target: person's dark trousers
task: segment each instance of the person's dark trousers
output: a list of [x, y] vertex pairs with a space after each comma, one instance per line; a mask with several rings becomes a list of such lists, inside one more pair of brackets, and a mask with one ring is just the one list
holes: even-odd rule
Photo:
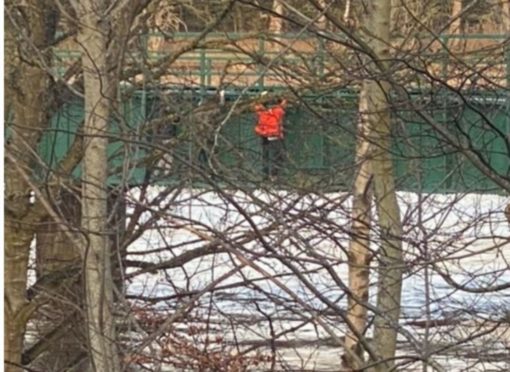
[[209, 169], [209, 161], [212, 155], [210, 152], [211, 152], [214, 146], [213, 142], [206, 141], [205, 146], [201, 145], [199, 150], [197, 159], [198, 161], [198, 166], [202, 167], [205, 169]]
[[208, 161], [209, 157], [207, 152], [206, 149], [202, 148], [199, 151], [198, 158], [199, 166], [201, 166], [205, 167], [208, 163]]
[[263, 174], [266, 179], [273, 178], [279, 175], [281, 171], [284, 160], [284, 144], [282, 139], [269, 140], [268, 138], [262, 137], [262, 152]]

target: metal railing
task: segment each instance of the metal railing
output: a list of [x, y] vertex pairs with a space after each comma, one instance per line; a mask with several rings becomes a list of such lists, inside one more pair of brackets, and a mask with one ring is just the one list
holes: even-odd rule
[[[196, 86], [205, 89], [218, 86], [225, 81], [229, 84], [242, 86], [251, 85], [259, 89], [284, 85], [284, 69], [291, 79], [297, 80], [307, 74], [320, 81], [329, 72], [335, 69], [336, 62], [327, 47], [325, 41], [312, 35], [280, 34], [222, 33], [210, 33], [201, 40], [196, 48], [186, 50], [185, 46], [200, 37], [200, 33], [176, 33], [168, 34], [154, 33], [139, 36], [139, 48], [128, 55], [128, 62], [135, 64], [143, 60], [153, 65], [166, 59], [175, 58], [165, 75], [169, 84]], [[486, 66], [490, 63], [494, 64], [494, 71], [503, 69], [506, 75], [497, 77], [510, 81], [510, 42], [507, 35], [441, 35], [435, 39], [430, 39], [430, 43], [437, 42], [436, 50], [424, 53], [420, 56], [439, 65], [444, 79], [448, 77], [449, 69], [453, 68], [457, 62], [469, 66]], [[67, 67], [81, 55], [77, 50], [57, 50], [55, 52], [55, 73], [62, 75]], [[481, 46], [475, 50], [455, 50], [454, 42], [467, 43], [487, 42], [489, 47]]]

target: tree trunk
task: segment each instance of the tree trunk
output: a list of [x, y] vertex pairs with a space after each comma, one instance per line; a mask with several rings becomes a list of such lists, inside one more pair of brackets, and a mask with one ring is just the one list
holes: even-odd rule
[[[21, 372], [23, 369], [16, 367], [21, 365], [21, 357], [23, 349], [23, 340], [28, 318], [26, 312], [28, 302], [25, 295], [26, 291], [28, 261], [30, 244], [33, 236], [28, 228], [22, 224], [16, 222], [6, 212], [6, 218], [4, 234], [5, 244], [4, 260], [5, 258], [4, 278], [5, 292], [4, 315], [4, 358], [5, 362], [4, 369], [7, 372]], [[6, 183], [10, 183], [7, 178], [8, 172], [6, 172]]]
[[[370, 131], [374, 146], [372, 169], [374, 180], [374, 195], [379, 224], [380, 238], [378, 279], [377, 310], [374, 320], [374, 344], [380, 359], [385, 362], [377, 369], [383, 371], [392, 370], [394, 363], [392, 359], [395, 355], [397, 335], [397, 329], [400, 313], [402, 279], [403, 271], [402, 238], [402, 229], [398, 204], [396, 194], [393, 162], [391, 156], [390, 111], [388, 101], [388, 83], [384, 81], [384, 75], [380, 78], [376, 76], [364, 86], [369, 91]], [[385, 70], [384, 62], [389, 60], [391, 5], [391, 0], [379, 0], [372, 3], [370, 28], [371, 34], [379, 36], [370, 40], [369, 44]]]
[[[317, 23], [317, 27], [321, 30], [327, 31], [327, 25], [328, 27], [327, 19], [325, 15], [322, 15], [318, 18]], [[322, 9], [326, 8], [327, 5], [326, 0], [319, 0], [318, 3]]]
[[80, 366], [84, 369], [86, 347], [86, 341], [83, 314], [82, 276], [79, 271], [81, 267], [81, 259], [79, 248], [69, 238], [69, 231], [80, 226], [81, 204], [79, 195], [74, 195], [65, 189], [59, 193], [62, 218], [68, 225], [57, 224], [52, 218], [47, 218], [41, 225], [37, 232], [36, 247], [36, 267], [38, 287], [37, 295], [45, 298], [45, 304], [37, 309], [34, 319], [38, 338], [36, 343], [27, 351], [26, 356], [30, 362], [30, 367], [36, 370], [57, 371], [68, 370], [80, 362]]
[[460, 15], [462, 11], [462, 0], [453, 0], [452, 5], [451, 16], [451, 20], [452, 20], [449, 26], [449, 33], [452, 34], [458, 34], [462, 33], [462, 18]]
[[[365, 331], [367, 311], [363, 304], [368, 298], [369, 270], [370, 253], [368, 249], [370, 226], [370, 180], [373, 176], [373, 190], [378, 218], [380, 236], [377, 302], [377, 309], [374, 320], [374, 335], [373, 346], [377, 355], [371, 357], [377, 371], [387, 371], [394, 367], [391, 359], [395, 356], [398, 320], [400, 315], [400, 302], [403, 264], [401, 239], [402, 233], [399, 210], [396, 196], [393, 164], [390, 154], [391, 141], [390, 134], [390, 112], [387, 100], [388, 90], [384, 77], [386, 67], [384, 61], [389, 59], [391, 0], [373, 0], [370, 7], [367, 22], [370, 35], [378, 35], [366, 41], [378, 61], [374, 61], [371, 73], [364, 82], [360, 96], [360, 110], [361, 118], [358, 133], [357, 157], [358, 171], [353, 192], [352, 235], [349, 251], [349, 283], [352, 294], [348, 306], [348, 317], [352, 326], [346, 336], [346, 346], [356, 353], [362, 362], [363, 351], [360, 345], [360, 339]], [[346, 364], [353, 369], [364, 368], [345, 356]]]
[[[358, 125], [356, 156], [356, 162], [358, 170], [354, 181], [351, 230], [351, 238], [349, 246], [349, 271], [348, 275], [351, 294], [348, 300], [348, 308], [347, 317], [351, 324], [347, 332], [345, 340], [345, 347], [357, 355], [362, 362], [363, 359], [363, 350], [360, 344], [359, 336], [363, 336], [367, 325], [367, 309], [365, 304], [368, 300], [369, 290], [369, 266], [371, 255], [369, 248], [371, 223], [371, 190], [370, 182], [371, 178], [370, 155], [371, 145], [367, 140], [369, 133], [367, 89], [363, 88], [360, 95], [359, 108], [360, 117]], [[363, 368], [346, 353], [343, 357], [345, 366], [354, 369]]]
[[344, 12], [343, 17], [344, 22], [349, 23], [351, 19], [351, 0], [346, 0]]
[[86, 308], [89, 348], [93, 370], [103, 372], [114, 372], [120, 370], [119, 361], [115, 343], [116, 339], [113, 314], [114, 306], [110, 247], [107, 230], [107, 150], [108, 140], [106, 136], [108, 129], [107, 125], [115, 93], [115, 86], [110, 76], [112, 72], [107, 63], [109, 29], [108, 24], [107, 4], [99, 0], [88, 0], [80, 3], [79, 16], [82, 26], [79, 38], [83, 50], [82, 59], [84, 74], [85, 108], [84, 144], [85, 150], [82, 172], [82, 228], [86, 238], [84, 242], [85, 280]]
[[269, 32], [271, 33], [278, 34], [282, 32], [283, 30], [283, 20], [280, 15], [283, 15], [283, 5], [282, 0], [273, 0], [273, 9], [272, 7], [273, 12], [277, 14], [278, 15], [271, 15], [269, 19]]
[[[51, 95], [49, 94], [50, 78], [41, 66], [49, 62], [44, 50], [52, 39], [56, 19], [49, 16], [54, 8], [46, 1], [32, 0], [24, 2], [22, 14], [19, 10], [20, 2], [8, 3], [4, 12], [5, 32], [5, 74], [4, 79], [7, 125], [5, 151], [10, 155], [5, 161], [5, 214], [4, 237], [4, 303], [4, 369], [9, 372], [20, 371], [23, 342], [26, 325], [33, 309], [29, 305], [26, 294], [29, 252], [39, 215], [29, 200], [31, 189], [19, 170], [29, 174], [36, 168], [36, 161], [31, 155], [31, 151], [35, 149], [43, 130], [48, 124], [48, 113]], [[21, 37], [19, 29], [27, 30]]]
[[[34, 316], [34, 324], [38, 339], [24, 353], [25, 360], [32, 369], [43, 371], [85, 371], [89, 362], [87, 355], [87, 328], [84, 321], [83, 278], [81, 270], [82, 265], [78, 248], [69, 238], [69, 228], [75, 228], [80, 225], [81, 209], [81, 197], [62, 190], [60, 194], [61, 215], [70, 225], [59, 225], [49, 218], [41, 224], [41, 228], [37, 231], [36, 260], [37, 281], [36, 292], [37, 296], [45, 299], [44, 305], [40, 306]], [[108, 202], [108, 211], [114, 214], [112, 221], [109, 221], [109, 229], [112, 233], [109, 237], [114, 256], [121, 256], [126, 253], [117, 251], [124, 232], [125, 220], [125, 204], [122, 199], [123, 195], [118, 193], [111, 193]], [[114, 265], [116, 285], [121, 286], [122, 265]]]
[[375, 91], [379, 90], [379, 100], [374, 104], [383, 110], [377, 118], [374, 126], [375, 142], [378, 148], [374, 152], [373, 168], [374, 184], [374, 193], [380, 233], [380, 245], [378, 257], [378, 279], [377, 312], [374, 319], [374, 343], [381, 359], [386, 361], [380, 370], [385, 371], [393, 368], [393, 361], [389, 360], [395, 356], [397, 336], [397, 329], [400, 313], [402, 279], [404, 266], [402, 248], [402, 231], [399, 208], [396, 195], [393, 163], [390, 154], [391, 141], [390, 134], [390, 117], [388, 112], [384, 112], [386, 104], [386, 96], [379, 83], [374, 82], [371, 88]]
[[502, 32], [505, 33], [509, 33], [510, 31], [510, 0], [502, 0], [501, 5], [502, 26]]
[[[501, 31], [506, 34], [510, 34], [510, 0], [503, 0], [501, 4], [502, 26], [503, 30]], [[507, 89], [510, 89], [510, 47], [507, 42], [504, 48], [505, 48], [506, 62], [506, 83]]]

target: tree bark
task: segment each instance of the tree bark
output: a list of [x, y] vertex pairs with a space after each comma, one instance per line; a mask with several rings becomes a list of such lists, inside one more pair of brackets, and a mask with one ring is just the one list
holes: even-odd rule
[[[31, 363], [29, 367], [39, 370], [67, 370], [75, 365], [77, 361], [83, 362], [86, 342], [83, 312], [76, 309], [83, 309], [81, 275], [74, 269], [81, 266], [81, 258], [79, 248], [69, 238], [69, 231], [80, 226], [81, 202], [79, 195], [74, 195], [65, 189], [59, 193], [60, 199], [60, 212], [67, 225], [62, 225], [49, 218], [44, 220], [37, 232], [36, 247], [36, 263], [37, 283], [41, 283], [36, 288], [37, 296], [42, 296], [46, 300], [44, 305], [38, 308], [33, 320], [37, 330], [38, 342], [31, 347], [29, 358]], [[57, 281], [47, 280], [58, 273], [69, 273], [69, 277]]]
[[20, 367], [25, 328], [33, 310], [29, 305], [26, 294], [29, 252], [39, 215], [30, 201], [31, 188], [19, 172], [20, 168], [29, 173], [36, 167], [36, 161], [31, 152], [36, 146], [43, 130], [48, 124], [48, 114], [50, 103], [50, 78], [42, 67], [49, 62], [44, 50], [52, 38], [56, 19], [49, 17], [53, 8], [47, 1], [31, 0], [24, 2], [23, 11], [20, 12], [21, 2], [8, 2], [4, 13], [5, 31], [5, 74], [4, 78], [7, 133], [5, 149], [12, 156], [5, 160], [5, 214], [4, 237], [4, 286], [5, 290], [4, 323], [4, 367], [7, 372], [22, 371]]
[[107, 4], [100, 0], [80, 1], [78, 15], [82, 25], [79, 40], [83, 49], [82, 60], [84, 75], [85, 107], [84, 145], [85, 149], [82, 171], [82, 230], [85, 235], [83, 251], [83, 257], [85, 264], [85, 286], [86, 310], [89, 348], [92, 370], [104, 372], [120, 371], [119, 361], [116, 346], [116, 338], [113, 315], [114, 307], [111, 256], [107, 227], [107, 138], [110, 109], [115, 97], [115, 84], [111, 76], [112, 70], [108, 63], [108, 38], [111, 19], [107, 13]]
[[282, 0], [273, 0], [273, 6], [272, 11], [277, 14], [275, 15], [271, 15], [269, 19], [269, 32], [271, 33], [278, 34], [282, 32], [283, 30], [283, 20], [280, 15], [283, 15], [283, 5]]
[[25, 296], [26, 290], [29, 249], [33, 236], [30, 231], [24, 225], [15, 222], [6, 214], [6, 218], [4, 234], [5, 244], [5, 248], [4, 257], [5, 261], [4, 278], [5, 292], [4, 315], [4, 361], [5, 359], [4, 370], [7, 372], [19, 372], [23, 370], [17, 367], [21, 365], [21, 357], [23, 349], [23, 340], [28, 318], [25, 314], [25, 311], [28, 307], [28, 302]]
[[[369, 266], [371, 255], [369, 248], [370, 242], [371, 218], [371, 177], [370, 156], [371, 146], [368, 137], [370, 129], [368, 119], [368, 89], [362, 88], [360, 96], [359, 107], [358, 138], [356, 150], [356, 162], [358, 169], [354, 182], [352, 195], [353, 201], [351, 219], [351, 239], [349, 245], [349, 264], [348, 281], [351, 294], [348, 300], [348, 308], [347, 317], [352, 325], [347, 332], [345, 340], [345, 347], [357, 355], [362, 362], [363, 358], [363, 350], [360, 344], [360, 337], [364, 334], [367, 323], [367, 309], [365, 304], [368, 300], [369, 292]], [[346, 353], [343, 357], [345, 366], [354, 369], [363, 368]]]
[[[403, 263], [401, 238], [402, 232], [399, 209], [396, 196], [393, 164], [390, 154], [391, 141], [390, 132], [390, 112], [388, 100], [388, 84], [385, 80], [386, 62], [389, 58], [391, 10], [391, 0], [373, 0], [370, 5], [367, 20], [369, 35], [367, 42], [377, 60], [372, 63], [373, 68], [369, 68], [370, 74], [363, 83], [360, 98], [360, 128], [358, 132], [357, 159], [358, 171], [353, 192], [352, 235], [349, 251], [349, 283], [352, 294], [348, 306], [348, 316], [353, 326], [347, 333], [346, 346], [356, 353], [362, 361], [363, 351], [359, 342], [366, 328], [367, 310], [364, 305], [368, 298], [369, 270], [370, 252], [368, 248], [370, 241], [370, 179], [372, 179], [374, 196], [380, 233], [378, 257], [379, 261], [377, 295], [377, 307], [374, 320], [374, 337], [373, 344], [377, 355], [371, 358], [375, 371], [387, 371], [393, 368], [393, 359], [396, 350], [397, 326], [400, 314], [400, 306]], [[345, 356], [346, 364], [353, 369], [364, 368]], [[360, 162], [364, 157], [365, 163]]]
[[449, 33], [452, 34], [458, 34], [462, 33], [462, 18], [460, 15], [462, 11], [462, 0], [453, 0], [452, 5], [451, 16], [451, 20], [452, 20], [449, 26]]
[[[317, 23], [317, 27], [321, 30], [327, 31], [328, 24], [327, 19], [325, 15], [322, 15], [318, 18]], [[319, 0], [318, 3], [323, 10], [327, 5], [326, 0]]]
[[365, 87], [369, 92], [370, 129], [374, 150], [372, 164], [372, 169], [374, 180], [374, 194], [380, 234], [380, 244], [378, 256], [378, 277], [377, 310], [374, 320], [374, 344], [383, 363], [378, 366], [377, 370], [384, 371], [391, 370], [394, 365], [393, 358], [396, 352], [397, 328], [400, 314], [402, 278], [403, 273], [402, 230], [399, 207], [396, 194], [394, 168], [391, 156], [391, 126], [388, 85], [384, 76], [386, 68], [384, 61], [388, 61], [390, 56], [390, 42], [391, 0], [372, 1], [370, 28], [371, 34], [378, 36], [369, 40], [369, 44], [377, 57], [381, 72], [369, 81]]
[[502, 32], [505, 33], [509, 33], [510, 31], [510, 0], [502, 0], [501, 5], [502, 26]]
[[351, 19], [351, 0], [346, 0], [344, 12], [343, 17], [344, 22], [348, 23]]
[[[510, 34], [510, 0], [502, 0], [501, 6], [502, 26], [502, 32], [506, 34]], [[506, 55], [506, 83], [507, 89], [510, 88], [510, 47], [508, 43], [504, 46], [505, 50], [504, 52]]]
[[[374, 193], [380, 233], [380, 244], [378, 258], [378, 281], [377, 312], [374, 319], [374, 341], [380, 357], [385, 362], [380, 370], [384, 371], [393, 369], [393, 363], [390, 359], [395, 356], [397, 335], [397, 329], [400, 313], [402, 279], [404, 266], [402, 248], [402, 231], [399, 208], [396, 194], [393, 163], [390, 154], [390, 120], [389, 113], [381, 113], [378, 118], [373, 128], [376, 135], [376, 141], [378, 149], [374, 155], [373, 167], [374, 171]], [[374, 90], [379, 90], [381, 100], [376, 103], [383, 111], [386, 104], [386, 96], [379, 84], [373, 83]]]

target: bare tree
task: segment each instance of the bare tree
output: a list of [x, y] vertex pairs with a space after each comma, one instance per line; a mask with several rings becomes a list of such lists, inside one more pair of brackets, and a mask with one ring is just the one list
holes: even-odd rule
[[269, 31], [276, 34], [281, 33], [283, 30], [283, 20], [281, 17], [282, 14], [284, 9], [283, 0], [273, 0], [272, 12], [273, 10], [274, 14], [269, 17]]
[[82, 252], [84, 263], [86, 305], [88, 336], [92, 364], [95, 370], [104, 371], [116, 371], [120, 370], [116, 345], [116, 335], [113, 317], [114, 309], [113, 286], [110, 244], [105, 229], [108, 225], [107, 202], [107, 168], [108, 122], [116, 90], [116, 80], [111, 77], [111, 67], [108, 63], [108, 37], [110, 28], [108, 13], [109, 3], [102, 1], [81, 2], [76, 10], [81, 26], [81, 31], [78, 36], [79, 43], [83, 49], [82, 55], [85, 102], [84, 149], [82, 187], [82, 228], [86, 233], [82, 243]]
[[449, 29], [450, 34], [458, 34], [462, 33], [462, 15], [463, 5], [461, 0], [455, 0], [452, 2], [451, 15], [451, 19]]
[[[6, 116], [8, 130], [6, 147], [5, 176], [5, 269], [4, 274], [5, 296], [4, 325], [5, 371], [20, 371], [21, 357], [25, 327], [35, 307], [26, 300], [27, 275], [30, 246], [34, 235], [36, 226], [45, 213], [36, 212], [31, 197], [31, 187], [27, 176], [37, 162], [34, 151], [42, 133], [41, 129], [46, 129], [48, 108], [52, 103], [50, 94], [46, 94], [50, 89], [50, 78], [43, 68], [48, 61], [48, 54], [44, 51], [49, 45], [57, 20], [54, 16], [54, 8], [51, 1], [31, 1], [22, 3], [14, 1], [7, 2], [4, 16], [6, 28], [5, 40], [6, 56], [5, 62]], [[25, 32], [31, 35], [30, 39], [23, 38]]]
[[346, 365], [355, 368], [364, 368], [360, 364], [363, 360], [364, 352], [360, 342], [364, 339], [364, 335], [368, 322], [368, 313], [366, 303], [369, 297], [370, 275], [370, 264], [372, 257], [372, 253], [370, 249], [371, 216], [372, 183], [373, 175], [371, 169], [371, 152], [372, 148], [368, 139], [371, 128], [368, 119], [369, 112], [368, 89], [363, 89], [360, 94], [359, 107], [359, 117], [356, 156], [357, 171], [353, 186], [353, 200], [351, 230], [352, 236], [349, 245], [349, 289], [353, 292], [349, 298], [348, 314], [347, 316], [351, 323], [346, 335], [345, 348], [351, 350], [360, 360], [350, 360], [349, 355], [345, 355]]
[[[10, 111], [6, 171], [21, 182], [8, 188], [6, 196], [13, 198], [15, 187], [27, 187], [29, 209], [41, 217], [14, 218], [21, 209], [10, 210], [7, 221], [27, 233], [37, 236], [40, 251], [54, 242], [53, 250], [36, 256], [37, 281], [27, 289], [27, 272], [6, 281], [6, 294], [28, 304], [23, 323], [30, 333], [7, 339], [9, 350], [25, 342], [23, 357], [13, 353], [6, 361], [36, 370], [85, 369], [88, 362], [98, 370], [173, 369], [230, 371], [255, 370], [339, 370], [340, 354], [351, 368], [361, 370], [412, 370], [505, 369], [508, 328], [504, 298], [508, 290], [508, 225], [504, 214], [507, 198], [489, 193], [508, 191], [504, 91], [498, 90], [503, 80], [505, 38], [464, 42], [471, 58], [441, 42], [452, 12], [440, 2], [399, 2], [399, 14], [390, 26], [388, 2], [352, 2], [350, 11], [360, 28], [347, 27], [343, 18], [346, 2], [302, 1], [284, 2], [285, 28], [296, 32], [269, 39], [279, 48], [267, 48], [267, 36], [257, 41], [260, 12], [272, 16], [270, 1], [174, 1], [190, 28], [203, 30], [174, 41], [170, 31], [156, 59], [146, 51], [143, 32], [149, 28], [156, 2], [94, 2], [80, 2], [78, 10], [60, 2], [62, 15], [80, 25], [78, 43], [68, 39], [52, 43], [54, 54], [47, 59], [62, 68], [67, 53], [79, 61], [62, 79], [39, 53], [16, 55], [31, 43], [33, 33], [12, 31], [7, 41], [17, 59], [10, 61], [8, 83], [15, 81], [15, 75], [48, 78], [50, 85], [68, 84], [56, 90], [58, 120], [37, 95], [31, 101], [46, 114], [39, 126], [23, 133], [59, 134], [57, 147], [47, 137], [30, 140], [10, 135], [24, 130], [22, 103]], [[259, 141], [253, 132], [255, 118], [249, 108], [256, 101], [270, 102], [285, 95], [289, 102], [284, 127], [286, 150], [278, 180], [266, 180], [262, 177]], [[85, 149], [81, 177], [59, 156], [54, 163], [46, 159], [43, 144], [60, 156], [73, 153], [75, 126], [55, 127], [53, 122], [65, 123], [68, 105], [85, 112]], [[82, 349], [66, 355], [46, 346], [66, 343], [65, 333], [75, 332], [65, 315], [87, 330]], [[58, 255], [67, 244], [79, 248], [88, 261], [58, 264], [59, 257], [75, 261], [74, 255]], [[251, 33], [208, 35], [212, 31], [230, 31], [232, 11]], [[21, 22], [27, 13], [10, 6], [12, 25], [34, 26]], [[462, 10], [462, 18], [475, 23], [477, 16], [469, 5]], [[87, 296], [80, 296], [80, 277], [88, 277]], [[126, 204], [126, 220], [113, 215], [114, 209]], [[68, 210], [78, 201], [85, 208], [74, 208], [80, 219]], [[70, 161], [74, 166], [82, 160], [78, 150]], [[100, 178], [90, 164], [99, 159]], [[66, 310], [50, 318], [58, 303]], [[367, 10], [369, 22], [356, 19]], [[322, 69], [316, 68], [320, 44]], [[328, 28], [318, 28], [317, 21], [327, 21]], [[24, 239], [27, 256], [32, 238]], [[83, 363], [66, 362], [67, 355]], [[23, 47], [16, 50], [15, 35]], [[79, 185], [79, 177], [91, 182]], [[90, 322], [79, 323], [85, 314]]]
[[348, 22], [350, 20], [351, 16], [351, 7], [352, 5], [351, 0], [346, 0], [345, 4], [345, 8], [343, 18], [344, 22]]
[[502, 26], [502, 30], [507, 33], [509, 29], [510, 31], [510, 5], [508, 1], [502, 1], [501, 4], [501, 14], [503, 18]]
[[[49, 46], [55, 44], [55, 35], [61, 10], [68, 19], [74, 14], [70, 8], [49, 1], [29, 3], [10, 2], [6, 10], [6, 19], [8, 23], [8, 48], [11, 59], [5, 62], [9, 72], [7, 80], [12, 90], [6, 112], [9, 119], [9, 137], [6, 149], [7, 167], [9, 171], [9, 199], [13, 204], [9, 208], [24, 215], [5, 225], [17, 230], [8, 241], [12, 242], [14, 251], [6, 250], [6, 257], [13, 255], [21, 266], [11, 265], [12, 272], [6, 271], [6, 292], [14, 307], [10, 310], [6, 309], [5, 323], [9, 330], [5, 335], [6, 354], [5, 361], [7, 370], [16, 370], [42, 356], [51, 356], [51, 348], [71, 334], [70, 329], [74, 326], [73, 332], [80, 333], [80, 316], [74, 316], [81, 306], [80, 291], [76, 284], [77, 271], [76, 252], [80, 246], [70, 231], [77, 229], [79, 222], [75, 212], [66, 215], [65, 211], [73, 209], [76, 194], [70, 175], [81, 159], [81, 138], [77, 135], [67, 154], [56, 162], [44, 163], [36, 151], [45, 134], [53, 130], [51, 120], [55, 113], [63, 107], [60, 98], [74, 91], [75, 87], [64, 85], [77, 71], [75, 63], [60, 79], [53, 68], [53, 60]], [[36, 313], [39, 318], [37, 327], [45, 323], [37, 341], [26, 348], [22, 358], [24, 334], [29, 321]], [[30, 266], [28, 262], [30, 247], [37, 234], [37, 280], [34, 286], [27, 288]], [[75, 363], [86, 349], [79, 346], [76, 352], [64, 363], [62, 355], [53, 354], [53, 360], [44, 365], [62, 366]], [[63, 308], [62, 302], [68, 305], [71, 300], [75, 307], [65, 307], [70, 312], [59, 319], [51, 310]], [[44, 313], [55, 322], [51, 325], [43, 319]], [[115, 50], [122, 49], [122, 43], [113, 46]], [[117, 30], [125, 30], [119, 22]], [[32, 84], [24, 84], [26, 78]], [[67, 207], [60, 204], [68, 202]]]
[[[374, 194], [380, 230], [380, 249], [378, 257], [378, 283], [377, 304], [378, 312], [375, 316], [374, 323], [374, 342], [380, 356], [385, 362], [381, 370], [387, 370], [392, 368], [393, 364], [390, 360], [395, 357], [397, 337], [396, 325], [399, 321], [403, 268], [402, 229], [400, 213], [396, 195], [394, 166], [390, 155], [391, 139], [391, 123], [388, 99], [390, 94], [388, 89], [389, 83], [379, 78], [365, 86], [368, 91], [369, 111], [373, 113], [370, 129], [373, 143], [377, 148], [374, 152], [372, 163], [372, 169], [374, 180]], [[378, 61], [383, 67], [390, 54], [391, 6], [391, 1], [378, 1], [372, 4], [370, 25], [373, 35], [377, 35], [377, 39], [372, 39], [369, 43]]]
[[[398, 323], [400, 311], [400, 295], [402, 283], [402, 271], [403, 267], [401, 238], [402, 234], [399, 209], [395, 192], [394, 171], [392, 161], [389, 155], [390, 147], [390, 113], [387, 101], [389, 94], [387, 81], [376, 78], [364, 82], [360, 96], [360, 109], [361, 117], [358, 144], [358, 171], [353, 194], [353, 238], [350, 249], [349, 283], [354, 295], [350, 300], [349, 314], [353, 322], [347, 337], [346, 347], [358, 349], [357, 354], [362, 358], [363, 354], [359, 339], [365, 330], [367, 319], [366, 303], [368, 298], [370, 251], [370, 205], [372, 180], [380, 230], [378, 260], [379, 268], [378, 272], [379, 278], [377, 301], [378, 312], [375, 316], [374, 325], [374, 344], [377, 349], [377, 357], [388, 361], [395, 356], [397, 332], [394, 325]], [[375, 63], [380, 70], [371, 70], [372, 76], [383, 75], [386, 67], [385, 62], [388, 58], [390, 50], [390, 17], [391, 1], [370, 4], [368, 22], [370, 34], [377, 35], [368, 41]], [[350, 360], [349, 365], [354, 368], [364, 368]], [[391, 369], [391, 362], [386, 362], [382, 370]], [[378, 359], [371, 361], [377, 363]]]

